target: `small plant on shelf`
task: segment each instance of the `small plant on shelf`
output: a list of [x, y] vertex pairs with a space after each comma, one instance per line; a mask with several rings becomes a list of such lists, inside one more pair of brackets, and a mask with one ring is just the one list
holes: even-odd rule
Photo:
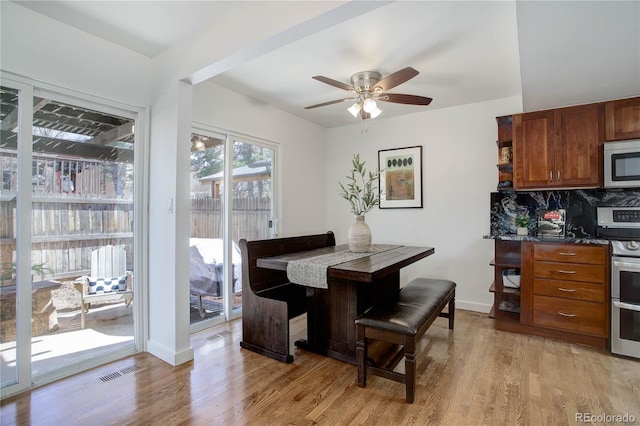
[[532, 219], [527, 215], [523, 214], [518, 216], [515, 219], [515, 224], [517, 228], [517, 235], [528, 235], [528, 227], [532, 224]]

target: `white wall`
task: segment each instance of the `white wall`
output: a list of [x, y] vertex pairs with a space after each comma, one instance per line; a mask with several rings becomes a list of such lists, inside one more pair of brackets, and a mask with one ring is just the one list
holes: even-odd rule
[[149, 78], [151, 71], [151, 59], [124, 48], [91, 35], [20, 6], [12, 2], [2, 1], [0, 5], [1, 31], [0, 37], [1, 69], [25, 77], [52, 85], [74, 90], [143, 108], [149, 104], [150, 89]]
[[435, 254], [402, 270], [401, 279], [403, 284], [418, 276], [445, 278], [457, 282], [456, 304], [459, 308], [488, 312], [492, 303], [492, 296], [488, 289], [492, 281], [493, 271], [489, 264], [493, 256], [493, 241], [481, 238], [489, 231], [490, 192], [495, 191], [497, 182], [497, 128], [495, 117], [522, 112], [522, 98], [518, 96], [451, 108], [417, 113], [397, 118], [371, 120], [366, 124], [367, 132], [363, 135], [361, 123], [327, 130], [327, 226], [336, 233], [337, 244], [345, 243], [348, 229], [353, 220], [348, 203], [338, 195], [338, 180], [350, 172], [352, 155], [358, 152], [369, 168], [376, 168], [378, 164], [378, 150], [422, 145], [423, 149], [423, 208], [409, 209], [375, 209], [366, 215], [366, 220], [372, 231], [374, 243], [388, 243], [435, 247]]
[[210, 83], [202, 83], [194, 87], [193, 102], [193, 120], [220, 129], [255, 137], [278, 144], [280, 164], [276, 164], [278, 181], [277, 186], [279, 205], [279, 236], [286, 236], [325, 232], [326, 181], [325, 177], [326, 149], [326, 129], [270, 106]]

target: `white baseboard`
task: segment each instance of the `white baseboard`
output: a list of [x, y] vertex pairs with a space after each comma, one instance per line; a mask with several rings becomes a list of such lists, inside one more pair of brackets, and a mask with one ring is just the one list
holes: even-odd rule
[[460, 301], [456, 299], [455, 303], [457, 309], [460, 309], [472, 311], [484, 313], [489, 313], [491, 309], [491, 305], [482, 304], [471, 302]]
[[151, 354], [173, 366], [176, 366], [190, 361], [194, 359], [194, 353], [193, 348], [190, 347], [178, 352], [173, 351], [165, 346], [161, 345], [154, 341], [148, 339], [147, 344], [147, 352]]

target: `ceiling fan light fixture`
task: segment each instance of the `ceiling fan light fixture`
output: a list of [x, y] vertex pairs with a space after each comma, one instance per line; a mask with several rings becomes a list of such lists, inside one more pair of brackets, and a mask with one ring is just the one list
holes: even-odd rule
[[313, 79], [349, 92], [351, 97], [321, 103], [305, 107], [305, 110], [355, 100], [356, 102], [346, 109], [355, 117], [364, 120], [378, 117], [383, 111], [377, 106], [377, 101], [381, 101], [399, 104], [417, 105], [428, 106], [433, 99], [422, 96], [386, 92], [416, 76], [420, 73], [411, 67], [406, 67], [383, 78], [379, 72], [373, 71], [365, 71], [351, 75], [351, 85], [323, 76], [314, 76]]
[[372, 119], [378, 117], [382, 112], [383, 111], [376, 106], [375, 109], [370, 112], [369, 111], [370, 116]]
[[364, 111], [371, 114], [372, 112], [376, 110], [380, 111], [377, 106], [377, 104], [374, 99], [368, 98], [364, 100], [362, 107]]
[[358, 101], [357, 103], [355, 103], [350, 107], [347, 110], [356, 118], [358, 117], [360, 113], [361, 105]]

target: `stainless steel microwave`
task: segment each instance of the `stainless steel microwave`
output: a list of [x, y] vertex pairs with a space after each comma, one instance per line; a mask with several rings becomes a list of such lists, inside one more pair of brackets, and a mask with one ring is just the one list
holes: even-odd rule
[[604, 143], [604, 184], [605, 188], [617, 188], [640, 187], [640, 140], [627, 140], [629, 141], [610, 142]]

